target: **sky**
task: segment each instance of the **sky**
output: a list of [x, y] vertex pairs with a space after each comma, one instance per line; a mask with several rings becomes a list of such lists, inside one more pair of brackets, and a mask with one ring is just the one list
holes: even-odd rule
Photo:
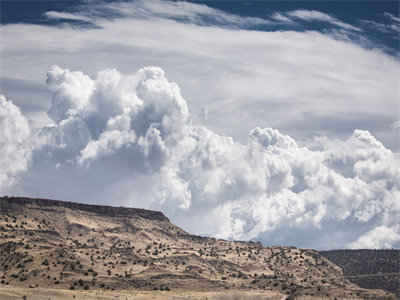
[[18, 195], [106, 205], [138, 207], [163, 211], [173, 223], [192, 233], [228, 239], [257, 240], [266, 245], [285, 245], [321, 249], [356, 248], [400, 248], [400, 22], [398, 1], [263, 1], [180, 1], [152, 0], [106, 1], [0, 0], [1, 15], [0, 38], [0, 195]]

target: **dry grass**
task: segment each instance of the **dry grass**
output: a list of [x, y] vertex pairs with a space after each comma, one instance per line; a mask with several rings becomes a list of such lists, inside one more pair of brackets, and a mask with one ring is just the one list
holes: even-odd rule
[[[14, 287], [8, 287], [4, 288], [0, 288], [0, 300], [23, 300], [25, 295], [27, 300], [279, 300], [288, 299], [287, 296], [275, 291], [266, 291], [262, 292], [254, 291], [240, 291], [236, 290], [232, 291], [203, 292], [189, 291], [163, 292], [156, 292], [134, 291], [124, 290], [116, 292], [100, 291], [74, 291], [59, 289], [46, 289], [42, 288], [36, 289], [30, 289]], [[359, 300], [364, 299], [359, 297], [348, 297], [344, 296], [336, 297], [310, 296], [299, 296], [292, 299], [301, 300], [321, 300], [325, 299], [355, 300]]]
[[0, 300], [23, 300], [25, 295], [27, 300], [134, 300], [148, 300], [152, 299], [157, 300], [165, 300], [169, 299], [174, 300], [265, 300], [278, 300], [285, 299], [285, 296], [278, 293], [279, 292], [267, 291], [262, 293], [258, 292], [246, 291], [209, 292], [182, 291], [174, 292], [149, 292], [127, 291], [110, 292], [100, 291], [73, 291], [57, 289], [34, 289], [36, 290], [14, 287], [9, 287], [5, 288], [0, 288]]

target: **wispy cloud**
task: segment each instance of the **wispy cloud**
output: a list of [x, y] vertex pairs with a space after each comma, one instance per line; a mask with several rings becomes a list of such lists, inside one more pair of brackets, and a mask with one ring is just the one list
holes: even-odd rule
[[315, 21], [326, 22], [348, 30], [359, 31], [357, 32], [363, 31], [359, 28], [354, 26], [347, 23], [341, 21], [336, 18], [331, 16], [328, 14], [319, 11], [313, 10], [295, 10], [287, 13], [288, 16], [300, 19], [306, 21]]
[[276, 12], [271, 16], [271, 20], [272, 19], [279, 22], [287, 23], [291, 24], [295, 23], [292, 19], [288, 17], [281, 13], [277, 12]]
[[388, 33], [391, 31], [389, 26], [385, 24], [370, 20], [361, 20], [360, 22], [365, 25], [369, 27], [374, 29], [383, 33]]
[[62, 12], [53, 11], [49, 11], [44, 14], [46, 18], [56, 20], [68, 20], [77, 21], [90, 22], [92, 21], [91, 18], [81, 15], [77, 14]]
[[146, 18], [161, 18], [174, 20], [204, 26], [241, 27], [250, 27], [260, 25], [272, 24], [271, 20], [255, 17], [243, 17], [228, 13], [221, 10], [212, 8], [205, 5], [183, 1], [141, 0], [137, 0], [133, 2], [115, 2], [95, 4], [91, 4], [90, 13], [93, 17], [103, 17], [108, 18], [113, 17]]
[[370, 28], [380, 32], [385, 33], [394, 34], [397, 39], [400, 39], [400, 18], [398, 18], [394, 16], [389, 13], [385, 13], [384, 15], [389, 18], [389, 19], [391, 23], [386, 22], [382, 23], [370, 20], [361, 20], [361, 23], [369, 27]]
[[393, 21], [399, 23], [400, 23], [400, 17], [396, 16], [393, 15], [393, 14], [386, 12], [385, 11], [384, 15], [389, 18]]

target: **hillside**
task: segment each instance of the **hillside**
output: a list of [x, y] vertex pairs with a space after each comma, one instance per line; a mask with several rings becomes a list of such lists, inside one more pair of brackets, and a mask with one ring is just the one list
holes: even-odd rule
[[321, 256], [322, 255], [342, 268], [345, 276], [351, 281], [364, 288], [381, 288], [396, 294], [400, 299], [400, 250], [373, 250], [364, 249], [360, 250], [341, 250], [321, 251]]
[[173, 224], [160, 212], [130, 208], [122, 208], [72, 203], [52, 200], [0, 197], [0, 288], [9, 286], [34, 289], [51, 288], [88, 291], [93, 290], [136, 290], [147, 291], [160, 290], [172, 293], [184, 290], [188, 291], [233, 290], [275, 292], [283, 296], [306, 296], [340, 298], [387, 299], [391, 296], [383, 291], [362, 289], [343, 278], [342, 270], [314, 250], [302, 249], [291, 247], [263, 247], [260, 243], [229, 241], [191, 235]]

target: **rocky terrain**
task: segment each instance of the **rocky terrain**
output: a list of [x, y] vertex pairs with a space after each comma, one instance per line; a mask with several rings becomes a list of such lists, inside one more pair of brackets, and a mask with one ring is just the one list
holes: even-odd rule
[[320, 251], [321, 254], [342, 268], [346, 278], [360, 286], [366, 288], [381, 288], [393, 293], [400, 299], [400, 250], [391, 249], [383, 250], [376, 250], [362, 249], [360, 250], [342, 250]]
[[51, 200], [3, 197], [0, 201], [0, 288], [15, 287], [34, 289], [62, 289], [70, 291], [161, 291], [171, 295], [184, 291], [251, 291], [291, 298], [301, 297], [343, 299], [395, 299], [392, 294], [379, 290], [369, 290], [361, 288], [344, 278], [342, 269], [314, 250], [285, 247], [263, 247], [260, 243], [252, 242], [230, 241], [192, 235], [174, 225], [160, 212], [139, 209], [89, 205]]

